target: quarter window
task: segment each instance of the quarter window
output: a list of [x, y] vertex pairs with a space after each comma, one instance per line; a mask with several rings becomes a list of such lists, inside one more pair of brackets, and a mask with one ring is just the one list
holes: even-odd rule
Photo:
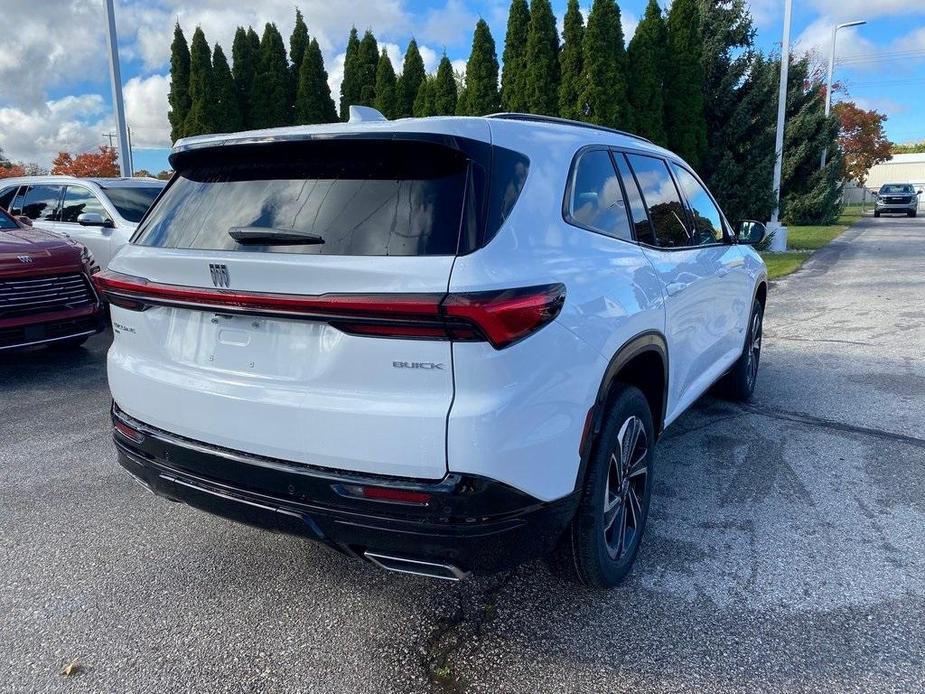
[[29, 188], [22, 204], [22, 213], [33, 220], [58, 221], [59, 217], [59, 205], [61, 190], [61, 186], [36, 185]]
[[77, 186], [67, 186], [61, 213], [61, 222], [77, 223], [79, 215], [86, 213], [98, 213], [105, 219], [109, 219], [109, 214], [95, 195], [85, 188]]
[[686, 213], [682, 205], [680, 197], [664, 160], [648, 156], [628, 154], [628, 158], [640, 187], [654, 228], [657, 245], [664, 247], [683, 247], [691, 245], [685, 222]]
[[570, 199], [569, 214], [571, 220], [580, 225], [623, 240], [633, 240], [622, 190], [614, 168], [609, 152], [604, 150], [593, 150], [582, 155], [575, 169]]
[[686, 169], [673, 163], [672, 165], [679, 184], [690, 206], [693, 222], [693, 235], [692, 244], [701, 245], [724, 242], [724, 234], [721, 213], [702, 184]]

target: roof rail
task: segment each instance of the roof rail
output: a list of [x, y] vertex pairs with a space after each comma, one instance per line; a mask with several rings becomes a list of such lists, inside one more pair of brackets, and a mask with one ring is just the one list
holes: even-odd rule
[[629, 137], [643, 141], [650, 144], [654, 144], [648, 139], [640, 135], [617, 129], [586, 122], [578, 121], [559, 117], [536, 114], [532, 114], [509, 112], [501, 112], [487, 115], [484, 117], [488, 118], [549, 123], [579, 127], [604, 131]]

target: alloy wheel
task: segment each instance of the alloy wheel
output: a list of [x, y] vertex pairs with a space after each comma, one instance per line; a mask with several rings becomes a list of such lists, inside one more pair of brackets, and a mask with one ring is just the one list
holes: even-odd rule
[[762, 337], [762, 318], [760, 312], [756, 310], [753, 317], [750, 333], [750, 343], [747, 358], [747, 375], [749, 387], [753, 384], [757, 376], [760, 356]]
[[648, 442], [645, 428], [640, 418], [634, 415], [628, 418], [620, 428], [617, 448], [612, 452], [610, 457], [605, 488], [603, 528], [605, 544], [612, 559], [619, 560], [626, 556], [639, 540], [644, 520], [643, 502], [649, 473], [647, 460], [648, 454]]

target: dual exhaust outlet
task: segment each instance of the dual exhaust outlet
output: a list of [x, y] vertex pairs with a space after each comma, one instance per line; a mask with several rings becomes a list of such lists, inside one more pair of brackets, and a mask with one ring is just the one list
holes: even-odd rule
[[366, 551], [363, 556], [374, 564], [387, 571], [416, 575], [452, 581], [460, 581], [468, 577], [470, 573], [462, 571], [459, 567], [446, 563], [430, 562]]

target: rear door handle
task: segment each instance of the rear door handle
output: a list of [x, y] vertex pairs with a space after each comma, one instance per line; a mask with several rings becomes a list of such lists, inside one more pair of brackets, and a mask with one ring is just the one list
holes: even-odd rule
[[678, 294], [685, 289], [687, 285], [683, 283], [679, 282], [672, 282], [667, 285], [666, 289], [669, 296], [674, 296]]

